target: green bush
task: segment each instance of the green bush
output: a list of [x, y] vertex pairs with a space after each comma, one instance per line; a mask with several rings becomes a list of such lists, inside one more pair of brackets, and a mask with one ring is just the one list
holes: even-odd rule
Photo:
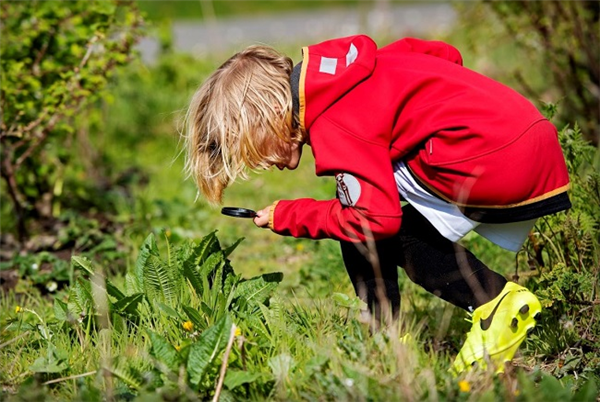
[[[72, 144], [85, 134], [74, 127], [77, 116], [89, 105], [104, 96], [107, 81], [117, 67], [127, 64], [132, 57], [134, 45], [141, 34], [142, 20], [132, 2], [122, 1], [6, 1], [0, 6], [2, 43], [0, 58], [2, 73], [0, 104], [2, 115], [0, 138], [2, 162], [2, 178], [14, 212], [14, 224], [22, 241], [29, 235], [28, 224], [34, 219], [57, 217], [63, 197], [65, 173], [69, 165], [83, 162], [73, 157]], [[12, 220], [10, 215], [3, 215], [3, 219]]]
[[544, 307], [544, 324], [539, 335], [538, 344], [551, 368], [551, 372], [559, 377], [567, 375], [582, 375], [592, 372], [600, 378], [600, 327], [596, 324], [600, 313], [599, 293], [600, 275], [600, 240], [598, 234], [600, 230], [600, 170], [598, 149], [583, 139], [580, 129], [576, 125], [572, 127], [566, 126], [560, 131], [559, 137], [566, 159], [571, 181], [570, 197], [573, 207], [568, 211], [540, 219], [525, 248], [528, 267], [537, 271], [535, 279], [536, 292]]

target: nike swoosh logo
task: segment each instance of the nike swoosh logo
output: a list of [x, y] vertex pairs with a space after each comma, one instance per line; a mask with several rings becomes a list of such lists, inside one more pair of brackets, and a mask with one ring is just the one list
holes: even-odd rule
[[480, 322], [481, 330], [486, 331], [490, 327], [494, 316], [498, 308], [502, 301], [510, 292], [506, 292], [502, 297], [496, 305], [488, 317], [484, 319], [482, 318]]

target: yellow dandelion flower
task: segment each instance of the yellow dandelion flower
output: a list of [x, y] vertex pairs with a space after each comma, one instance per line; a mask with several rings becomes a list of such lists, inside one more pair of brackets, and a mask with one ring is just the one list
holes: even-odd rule
[[514, 392], [514, 396], [518, 396], [520, 395], [520, 391], [519, 389], [515, 389]]
[[471, 389], [469, 382], [465, 380], [463, 380], [458, 383], [459, 388], [461, 392], [469, 392]]
[[174, 348], [178, 351], [182, 350], [181, 349], [181, 346], [179, 345], [174, 345]]
[[238, 327], [235, 328], [234, 336], [237, 337], [241, 336], [242, 333], [240, 328]]
[[301, 252], [302, 251], [304, 250], [304, 245], [301, 243], [300, 243], [296, 245], [296, 250]]
[[22, 310], [22, 308], [21, 307], [17, 305], [15, 308], [15, 313], [17, 314], [21, 312]]
[[182, 324], [182, 325], [185, 331], [192, 332], [194, 327], [192, 322], [191, 321], [187, 321]]

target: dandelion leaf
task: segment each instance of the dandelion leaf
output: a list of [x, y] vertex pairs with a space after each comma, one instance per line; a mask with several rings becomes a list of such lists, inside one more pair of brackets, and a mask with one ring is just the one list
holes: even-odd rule
[[228, 370], [224, 381], [224, 385], [230, 390], [234, 389], [241, 385], [251, 383], [263, 377], [262, 373], [244, 371], [240, 370]]
[[190, 383], [197, 387], [200, 383], [211, 366], [216, 360], [221, 351], [225, 348], [231, 331], [232, 321], [228, 314], [222, 317], [216, 324], [202, 333], [198, 341], [191, 346], [188, 357], [187, 370]]
[[119, 313], [124, 313], [129, 315], [138, 316], [139, 314], [137, 307], [140, 302], [143, 301], [144, 295], [143, 293], [137, 293], [130, 296], [127, 296], [117, 301], [113, 306]]
[[265, 274], [243, 281], [239, 282], [235, 290], [235, 297], [239, 300], [239, 304], [245, 304], [249, 306], [255, 306], [258, 304], [265, 304], [271, 296], [283, 278], [283, 274], [279, 272]]
[[152, 346], [151, 349], [151, 355], [155, 357], [158, 361], [168, 368], [172, 372], [178, 372], [181, 361], [177, 351], [165, 338], [149, 330], [147, 332], [151, 341]]

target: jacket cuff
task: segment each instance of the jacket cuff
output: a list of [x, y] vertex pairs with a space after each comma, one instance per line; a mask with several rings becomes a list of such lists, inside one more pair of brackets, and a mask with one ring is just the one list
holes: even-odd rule
[[279, 202], [279, 201], [280, 200], [276, 201], [271, 205], [269, 212], [269, 217], [268, 228], [274, 231], [274, 214], [276, 206]]

